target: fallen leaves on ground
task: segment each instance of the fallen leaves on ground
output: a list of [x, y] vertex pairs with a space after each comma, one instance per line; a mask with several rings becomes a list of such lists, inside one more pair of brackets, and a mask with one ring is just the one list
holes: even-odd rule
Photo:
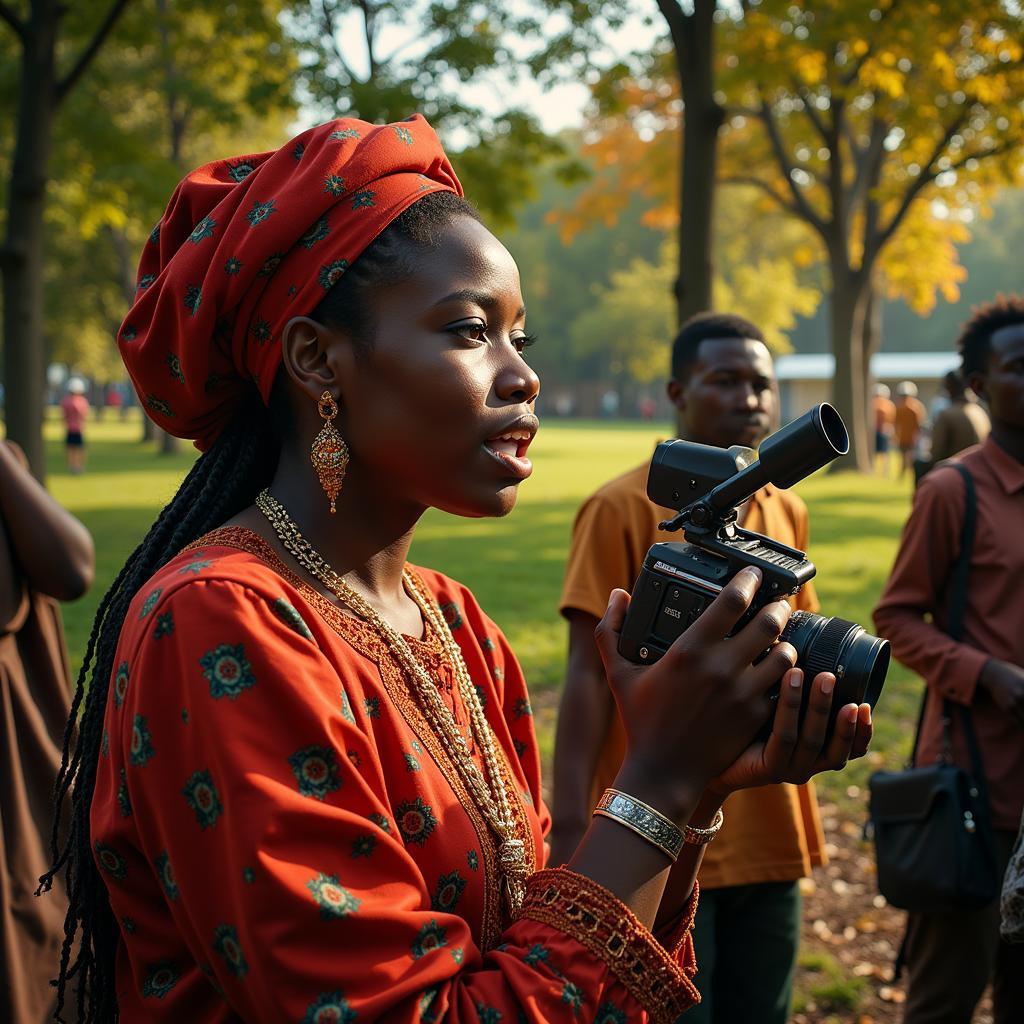
[[[903, 936], [905, 913], [892, 907], [877, 893], [875, 864], [871, 845], [862, 840], [862, 823], [845, 817], [836, 804], [821, 804], [829, 864], [815, 870], [813, 878], [802, 881], [803, 915], [800, 962], [796, 981], [797, 1001], [791, 1024], [901, 1024], [906, 996], [905, 975], [895, 982], [892, 968]], [[846, 988], [822, 984], [822, 971], [816, 967], [827, 957], [835, 962], [838, 974], [851, 982]], [[974, 1024], [993, 1024], [991, 1002], [987, 992], [974, 1015]], [[854, 808], [859, 793], [847, 793]]]

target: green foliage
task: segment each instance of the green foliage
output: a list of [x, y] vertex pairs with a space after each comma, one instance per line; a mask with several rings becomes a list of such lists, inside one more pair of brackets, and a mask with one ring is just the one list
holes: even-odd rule
[[[562, 58], [559, 45], [545, 46], [541, 21], [547, 9], [574, 5], [561, 3], [509, 4], [487, 0], [413, 0], [404, 4], [387, 0], [295, 0], [289, 6], [288, 29], [299, 46], [300, 62], [297, 80], [300, 95], [319, 117], [354, 116], [373, 122], [400, 121], [415, 111], [424, 114], [441, 136], [457, 167], [467, 194], [498, 227], [511, 225], [515, 208], [536, 195], [537, 166], [557, 158], [569, 177], [580, 169], [566, 158], [562, 144], [544, 133], [535, 117], [507, 95], [526, 72]], [[470, 87], [489, 87], [495, 101], [490, 104], [472, 101]], [[564, 57], [578, 53], [569, 46]]]
[[610, 375], [618, 379], [629, 377], [644, 384], [666, 377], [670, 341], [673, 336], [676, 318], [671, 286], [676, 272], [674, 262], [663, 249], [661, 259], [655, 264], [639, 259], [631, 261], [627, 267], [613, 272], [609, 286], [596, 289], [596, 302], [587, 308], [573, 323], [570, 334], [574, 351], [583, 355], [603, 355]]
[[[499, 233], [519, 265], [528, 313], [528, 328], [539, 336], [539, 343], [529, 350], [529, 359], [541, 376], [546, 389], [575, 384], [582, 380], [608, 378], [608, 357], [597, 348], [582, 351], [572, 342], [573, 325], [597, 304], [600, 290], [609, 284], [613, 273], [627, 266], [634, 259], [656, 261], [663, 236], [641, 222], [645, 205], [641, 199], [629, 205], [619, 224], [610, 226], [596, 219], [570, 241], [563, 239], [552, 220], [552, 212], [570, 205], [586, 184], [566, 185], [550, 167], [538, 175], [539, 197], [522, 208], [515, 228]], [[571, 154], [575, 152], [576, 141], [567, 138], [565, 142]]]
[[[675, 241], [663, 244], [656, 262], [634, 258], [625, 269], [613, 271], [607, 285], [594, 287], [595, 302], [579, 314], [570, 331], [573, 355], [595, 357], [602, 354], [611, 375], [648, 383], [665, 378], [669, 343], [676, 330], [676, 304], [672, 290], [678, 263]], [[788, 352], [791, 347], [785, 334], [795, 326], [797, 315], [809, 316], [816, 310], [820, 296], [816, 288], [801, 283], [800, 274], [788, 252], [783, 250], [772, 256], [759, 243], [769, 234], [766, 230], [750, 231], [748, 220], [740, 220], [750, 209], [734, 201], [718, 219], [732, 221], [733, 231], [727, 238], [714, 282], [714, 308], [740, 314], [760, 326], [773, 353]], [[785, 239], [786, 231], [773, 236], [776, 242]]]
[[195, 0], [143, 0], [131, 5], [89, 74], [62, 109], [58, 123], [47, 217], [49, 247], [46, 268], [46, 331], [52, 357], [102, 380], [124, 377], [113, 338], [132, 298], [138, 253], [182, 174], [194, 165], [217, 156], [262, 150], [282, 143], [294, 110], [290, 95], [294, 58], [287, 46], [279, 18], [282, 4], [276, 0], [236, 0], [226, 5], [211, 5]]

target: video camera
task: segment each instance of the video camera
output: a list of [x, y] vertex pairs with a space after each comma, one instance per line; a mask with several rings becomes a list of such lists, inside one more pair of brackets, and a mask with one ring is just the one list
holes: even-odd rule
[[[680, 509], [675, 517], [659, 525], [665, 531], [682, 530], [687, 543], [662, 542], [651, 546], [635, 585], [617, 649], [625, 658], [638, 663], [656, 662], [680, 634], [697, 619], [733, 576], [745, 566], [757, 566], [763, 579], [751, 607], [733, 630], [738, 630], [765, 604], [798, 592], [817, 572], [805, 553], [737, 525], [737, 507], [768, 482], [786, 489], [849, 450], [849, 438], [841, 417], [833, 407], [824, 402], [768, 437], [757, 451], [739, 445], [724, 449], [681, 440], [666, 441], [657, 446], [648, 475], [647, 494], [658, 506]], [[837, 677], [828, 732], [832, 732], [837, 711], [847, 703], [875, 704], [883, 686], [890, 659], [889, 641], [872, 636], [853, 621], [795, 610], [780, 637], [797, 649], [797, 663], [809, 680], [827, 670]]]

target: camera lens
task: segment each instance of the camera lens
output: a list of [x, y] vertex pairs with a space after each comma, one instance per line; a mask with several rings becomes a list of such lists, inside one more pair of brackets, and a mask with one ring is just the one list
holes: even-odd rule
[[791, 644], [797, 651], [797, 666], [803, 669], [807, 680], [812, 680], [820, 672], [831, 672], [837, 677], [828, 732], [832, 731], [838, 709], [849, 703], [868, 703], [873, 709], [882, 690], [890, 659], [889, 641], [868, 634], [861, 626], [849, 620], [798, 611], [792, 614], [780, 639]]

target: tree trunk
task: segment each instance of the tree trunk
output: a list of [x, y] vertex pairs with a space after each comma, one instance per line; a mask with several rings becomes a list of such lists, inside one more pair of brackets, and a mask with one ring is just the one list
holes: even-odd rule
[[698, 313], [711, 308], [713, 275], [713, 215], [717, 162], [717, 137], [725, 113], [714, 97], [714, 26], [715, 0], [695, 0], [692, 14], [684, 14], [677, 0], [658, 4], [669, 24], [684, 105], [683, 130], [681, 134], [681, 156], [679, 242], [679, 269], [674, 289], [679, 323]]
[[850, 454], [832, 464], [836, 470], [854, 470], [868, 474], [872, 467], [872, 438], [868, 430], [868, 398], [865, 388], [864, 320], [867, 292], [865, 284], [847, 268], [833, 266], [830, 302], [830, 333], [835, 362], [835, 372], [832, 391], [832, 403], [843, 418], [850, 436]]
[[[179, 85], [179, 76], [173, 56], [168, 18], [169, 12], [168, 0], [155, 0], [158, 14], [157, 25], [163, 59], [169, 134], [168, 138], [170, 159], [181, 173], [183, 160], [182, 153], [188, 115], [187, 106], [181, 99]], [[180, 439], [156, 426], [153, 431], [160, 441], [160, 454], [171, 455], [180, 451]]]
[[4, 5], [4, 19], [12, 25], [21, 45], [17, 123], [9, 184], [6, 231], [0, 246], [0, 272], [3, 278], [3, 342], [7, 434], [21, 445], [37, 478], [44, 480], [45, 468], [42, 435], [45, 394], [45, 349], [43, 337], [43, 275], [44, 215], [54, 119], [60, 100], [76, 85], [122, 12], [128, 0], [115, 0], [94, 36], [65, 76], [58, 80], [56, 57], [59, 23], [68, 6], [60, 0], [32, 0], [23, 19]]
[[3, 274], [3, 312], [5, 408], [7, 436], [23, 447], [34, 475], [43, 481], [45, 469], [42, 435], [45, 383], [45, 351], [42, 332], [44, 212], [53, 122], [57, 103], [55, 79], [55, 49], [59, 11], [54, 0], [43, 0], [32, 5], [31, 20], [26, 22], [20, 74], [16, 137], [8, 190], [7, 228], [0, 251], [0, 268]]
[[[132, 267], [128, 240], [125, 234], [117, 229], [111, 229], [110, 233], [118, 260], [121, 288], [126, 304], [126, 310], [133, 304], [135, 296], [135, 276]], [[180, 449], [180, 440], [157, 427], [148, 416], [144, 402], [140, 397], [140, 406], [143, 417], [143, 429], [141, 439], [142, 443], [158, 441], [160, 454], [176, 454]]]
[[865, 386], [864, 390], [869, 426], [872, 421], [870, 414], [870, 406], [876, 383], [871, 367], [873, 357], [880, 349], [882, 334], [882, 319], [883, 299], [873, 283], [868, 285], [865, 297], [865, 309], [863, 317], [863, 363]]
[[169, 455], [176, 454], [180, 451], [181, 443], [179, 438], [167, 432], [156, 428], [161, 437], [160, 452], [163, 455]]
[[[117, 257], [120, 283], [126, 311], [132, 306], [136, 295], [135, 274], [132, 264], [132, 256], [128, 239], [124, 232], [116, 228], [110, 228], [110, 237]], [[140, 442], [145, 443], [157, 440], [163, 433], [148, 416], [144, 401], [140, 395], [139, 406], [142, 412], [142, 431]]]

